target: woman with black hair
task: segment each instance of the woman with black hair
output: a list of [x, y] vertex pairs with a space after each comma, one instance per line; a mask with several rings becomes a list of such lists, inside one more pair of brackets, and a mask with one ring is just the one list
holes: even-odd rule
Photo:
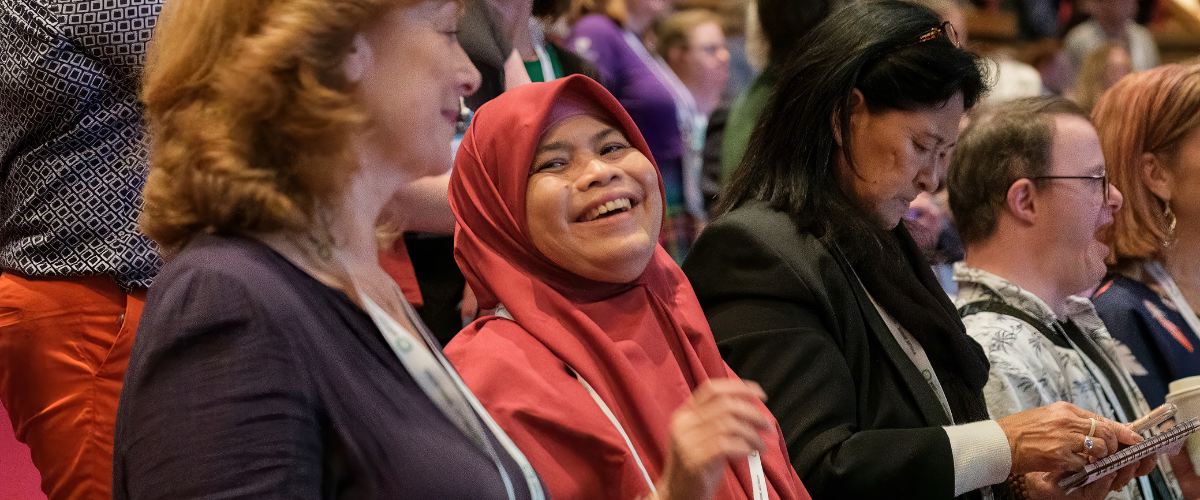
[[[976, 57], [957, 46], [952, 28], [932, 11], [906, 2], [851, 3], [811, 31], [783, 66], [775, 92], [722, 201], [721, 216], [706, 228], [684, 264], [727, 363], [743, 378], [759, 382], [784, 433], [793, 465], [814, 498], [870, 498], [935, 499], [991, 497], [991, 485], [1031, 472], [1080, 470], [1089, 460], [1141, 439], [1125, 427], [1063, 402], [991, 421], [981, 393], [990, 369], [982, 348], [966, 335], [961, 322], [900, 220], [917, 193], [935, 190], [957, 138], [959, 119], [987, 89]], [[1093, 485], [1084, 498], [1102, 497], [1110, 486], [1122, 486], [1135, 471], [1128, 470]], [[1028, 486], [1034, 494], [1053, 488], [1052, 475], [1037, 475], [1044, 480]]]

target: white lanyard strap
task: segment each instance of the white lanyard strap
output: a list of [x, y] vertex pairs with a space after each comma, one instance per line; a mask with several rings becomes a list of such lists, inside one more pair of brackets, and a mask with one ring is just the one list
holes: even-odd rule
[[[576, 378], [589, 393], [605, 415], [621, 435], [624, 440], [652, 493], [657, 496], [656, 486], [650, 477], [642, 461], [626, 432], [608, 406], [588, 382], [572, 368], [568, 366]], [[748, 458], [754, 500], [766, 500], [768, 496], [767, 483], [759, 454], [755, 451], [750, 454]]]
[[546, 49], [540, 45], [535, 45], [534, 50], [538, 57], [540, 66], [541, 66], [543, 75], [542, 80], [544, 82], [549, 82], [554, 80], [560, 78], [554, 69], [551, 57]]
[[1174, 280], [1169, 276], [1159, 262], [1149, 262], [1144, 265], [1146, 269], [1165, 291], [1195, 335], [1200, 336], [1200, 319], [1189, 304], [1188, 304]]
[[[517, 464], [523, 475], [533, 500], [545, 500], [546, 496], [542, 489], [541, 482], [534, 469], [525, 456], [511, 439], [495, 421], [490, 415], [482, 404], [472, 393], [455, 370], [449, 370], [450, 374], [476, 412], [480, 415], [483, 421]], [[438, 351], [438, 357], [449, 367], [448, 360]]]
[[[435, 344], [419, 339], [395, 320], [365, 295], [359, 294], [366, 310], [397, 357], [425, 393], [465, 436], [490, 457], [499, 471], [510, 500], [517, 500], [514, 487], [506, 469], [480, 424], [482, 420], [520, 468], [527, 483], [532, 500], [545, 500], [540, 481], [526, 458], [491, 418], [462, 382]], [[424, 342], [429, 349], [422, 349], [415, 342]], [[420, 328], [418, 320], [412, 319], [414, 326]]]
[[534, 50], [538, 57], [543, 73], [543, 82], [550, 82], [563, 76], [554, 71], [553, 64], [547, 49], [546, 48], [545, 29], [541, 21], [536, 18], [531, 17], [528, 22], [530, 37]]
[[657, 497], [657, 491], [656, 486], [650, 477], [640, 457], [627, 434], [608, 406], [588, 382], [572, 368], [568, 366], [572, 373], [574, 373], [576, 378], [588, 392], [599, 407], [620, 434], [634, 459], [636, 464], [640, 470], [651, 492]]

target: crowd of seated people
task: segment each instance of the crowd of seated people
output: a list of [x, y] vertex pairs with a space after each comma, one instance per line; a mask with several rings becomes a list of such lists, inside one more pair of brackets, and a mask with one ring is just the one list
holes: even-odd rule
[[[0, 13], [33, 57], [0, 56], [0, 116], [20, 124], [0, 133], [0, 171], [7, 174], [0, 204], [0, 398], [51, 499], [321, 498], [674, 499], [1200, 499], [1200, 479], [1185, 447], [1147, 456], [1072, 492], [1061, 479], [1163, 430], [1128, 426], [1165, 401], [1170, 382], [1200, 374], [1200, 270], [1200, 162], [1200, 65], [1172, 64], [1153, 68], [1130, 0], [1097, 0], [1084, 8], [1094, 16], [1067, 36], [1065, 55], [1095, 37], [1099, 62], [1124, 54], [1127, 72], [1098, 63], [1105, 80], [1080, 104], [1060, 96], [990, 99], [997, 64], [967, 48], [962, 6], [953, 0], [750, 1], [768, 50], [765, 71], [746, 89], [731, 89], [727, 22], [718, 11], [654, 0], [148, 0], [104, 14], [129, 36], [89, 37], [89, 2], [32, 1]], [[716, 129], [723, 163], [714, 191], [705, 182], [704, 152], [714, 146], [709, 116], [732, 105]], [[121, 207], [80, 217], [73, 207], [98, 195]], [[59, 69], [89, 58], [94, 81]], [[79, 125], [46, 130], [69, 106]], [[1036, 7], [1021, 18], [1041, 30]]]

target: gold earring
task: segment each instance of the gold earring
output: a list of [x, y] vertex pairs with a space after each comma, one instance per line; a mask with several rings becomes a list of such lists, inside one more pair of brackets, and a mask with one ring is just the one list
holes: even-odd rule
[[1177, 218], [1171, 209], [1168, 202], [1164, 201], [1164, 208], [1163, 215], [1167, 222], [1168, 230], [1168, 237], [1166, 242], [1163, 242], [1169, 247], [1170, 241], [1174, 239], [1177, 222]]

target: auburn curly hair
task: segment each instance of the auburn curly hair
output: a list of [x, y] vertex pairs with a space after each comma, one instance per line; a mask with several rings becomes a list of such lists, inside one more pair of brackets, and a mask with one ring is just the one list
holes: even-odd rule
[[358, 164], [348, 149], [348, 134], [367, 121], [342, 74], [341, 65], [356, 35], [388, 9], [420, 3], [416, 0], [176, 0], [165, 5], [149, 49], [142, 94], [152, 146], [141, 229], [169, 254], [176, 252], [198, 232], [239, 233], [301, 228], [309, 221], [317, 201], [339, 192]]

